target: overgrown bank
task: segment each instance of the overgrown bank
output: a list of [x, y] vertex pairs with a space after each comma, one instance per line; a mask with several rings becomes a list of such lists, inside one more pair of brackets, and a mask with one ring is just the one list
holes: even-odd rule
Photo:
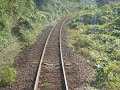
[[69, 46], [73, 48], [83, 55], [87, 60], [90, 65], [95, 69], [96, 69], [97, 74], [96, 75], [95, 81], [90, 84], [91, 86], [97, 88], [95, 89], [108, 90], [119, 90], [120, 88], [120, 69], [119, 71], [120, 65], [120, 2], [112, 2], [98, 8], [87, 8], [80, 12], [74, 19], [70, 21], [69, 26]]

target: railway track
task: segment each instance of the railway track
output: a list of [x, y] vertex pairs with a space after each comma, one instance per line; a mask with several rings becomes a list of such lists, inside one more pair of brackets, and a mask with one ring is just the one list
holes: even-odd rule
[[68, 88], [66, 76], [64, 64], [62, 52], [62, 48], [61, 41], [62, 43], [61, 35], [61, 31], [63, 27], [63, 26], [68, 19], [69, 18], [65, 19], [61, 21], [55, 26], [52, 28], [47, 38], [42, 54], [38, 70], [35, 83], [34, 88], [34, 90], [68, 90]]

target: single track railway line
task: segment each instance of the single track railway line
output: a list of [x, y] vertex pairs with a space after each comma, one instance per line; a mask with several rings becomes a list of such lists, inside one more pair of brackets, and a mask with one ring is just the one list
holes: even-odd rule
[[41, 57], [39, 66], [37, 74], [35, 83], [34, 88], [34, 90], [68, 90], [68, 88], [66, 76], [64, 64], [63, 57], [62, 48], [61, 41], [62, 43], [61, 35], [62, 37], [61, 32], [62, 28], [65, 23], [68, 19], [67, 17], [66, 19], [65, 19], [61, 21], [56, 25], [52, 28], [48, 36], [45, 44], [44, 47]]

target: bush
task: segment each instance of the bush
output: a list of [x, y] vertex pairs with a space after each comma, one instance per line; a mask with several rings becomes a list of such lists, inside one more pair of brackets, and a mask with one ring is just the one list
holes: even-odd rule
[[2, 31], [5, 27], [5, 22], [4, 21], [0, 21], [0, 31]]
[[120, 7], [116, 7], [112, 10], [118, 14], [116, 15], [120, 15]]
[[81, 35], [74, 45], [76, 45], [74, 46], [80, 48], [87, 47], [91, 46], [91, 45], [93, 42], [90, 36], [85, 35]]
[[73, 21], [69, 22], [69, 26], [71, 29], [76, 28], [77, 28], [78, 25], [76, 21], [75, 23], [75, 20], [71, 20]]
[[91, 34], [99, 34], [100, 30], [99, 26], [100, 27], [99, 25], [90, 25], [89, 28], [90, 29], [86, 31], [86, 33]]
[[113, 30], [112, 33], [113, 36], [119, 37], [120, 35], [120, 31], [118, 30]]
[[106, 23], [110, 21], [109, 20], [106, 16], [101, 16], [98, 20], [98, 22], [101, 26], [102, 25]]
[[5, 67], [2, 71], [2, 78], [0, 82], [1, 85], [4, 86], [10, 85], [11, 83], [15, 82], [15, 78], [17, 73], [16, 74], [16, 69], [12, 67], [6, 66], [8, 67]]
[[13, 42], [12, 36], [9, 32], [1, 31], [0, 34], [0, 51], [1, 51]]
[[83, 14], [85, 15], [81, 16], [80, 21], [81, 22], [86, 25], [91, 24], [95, 23], [94, 22], [94, 15], [90, 14]]
[[20, 17], [18, 21], [18, 25], [20, 25], [22, 27], [29, 29], [33, 29], [29, 18], [21, 17]]

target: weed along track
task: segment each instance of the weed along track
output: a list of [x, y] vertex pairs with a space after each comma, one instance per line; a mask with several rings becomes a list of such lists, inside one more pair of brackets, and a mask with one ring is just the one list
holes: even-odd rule
[[34, 86], [34, 90], [68, 90], [67, 82], [65, 72], [64, 64], [62, 55], [61, 40], [61, 31], [63, 26], [67, 20], [67, 19], [60, 21], [57, 25], [52, 28], [50, 33], [49, 34], [45, 44], [41, 58], [39, 67], [38, 72], [36, 77], [36, 81]]

